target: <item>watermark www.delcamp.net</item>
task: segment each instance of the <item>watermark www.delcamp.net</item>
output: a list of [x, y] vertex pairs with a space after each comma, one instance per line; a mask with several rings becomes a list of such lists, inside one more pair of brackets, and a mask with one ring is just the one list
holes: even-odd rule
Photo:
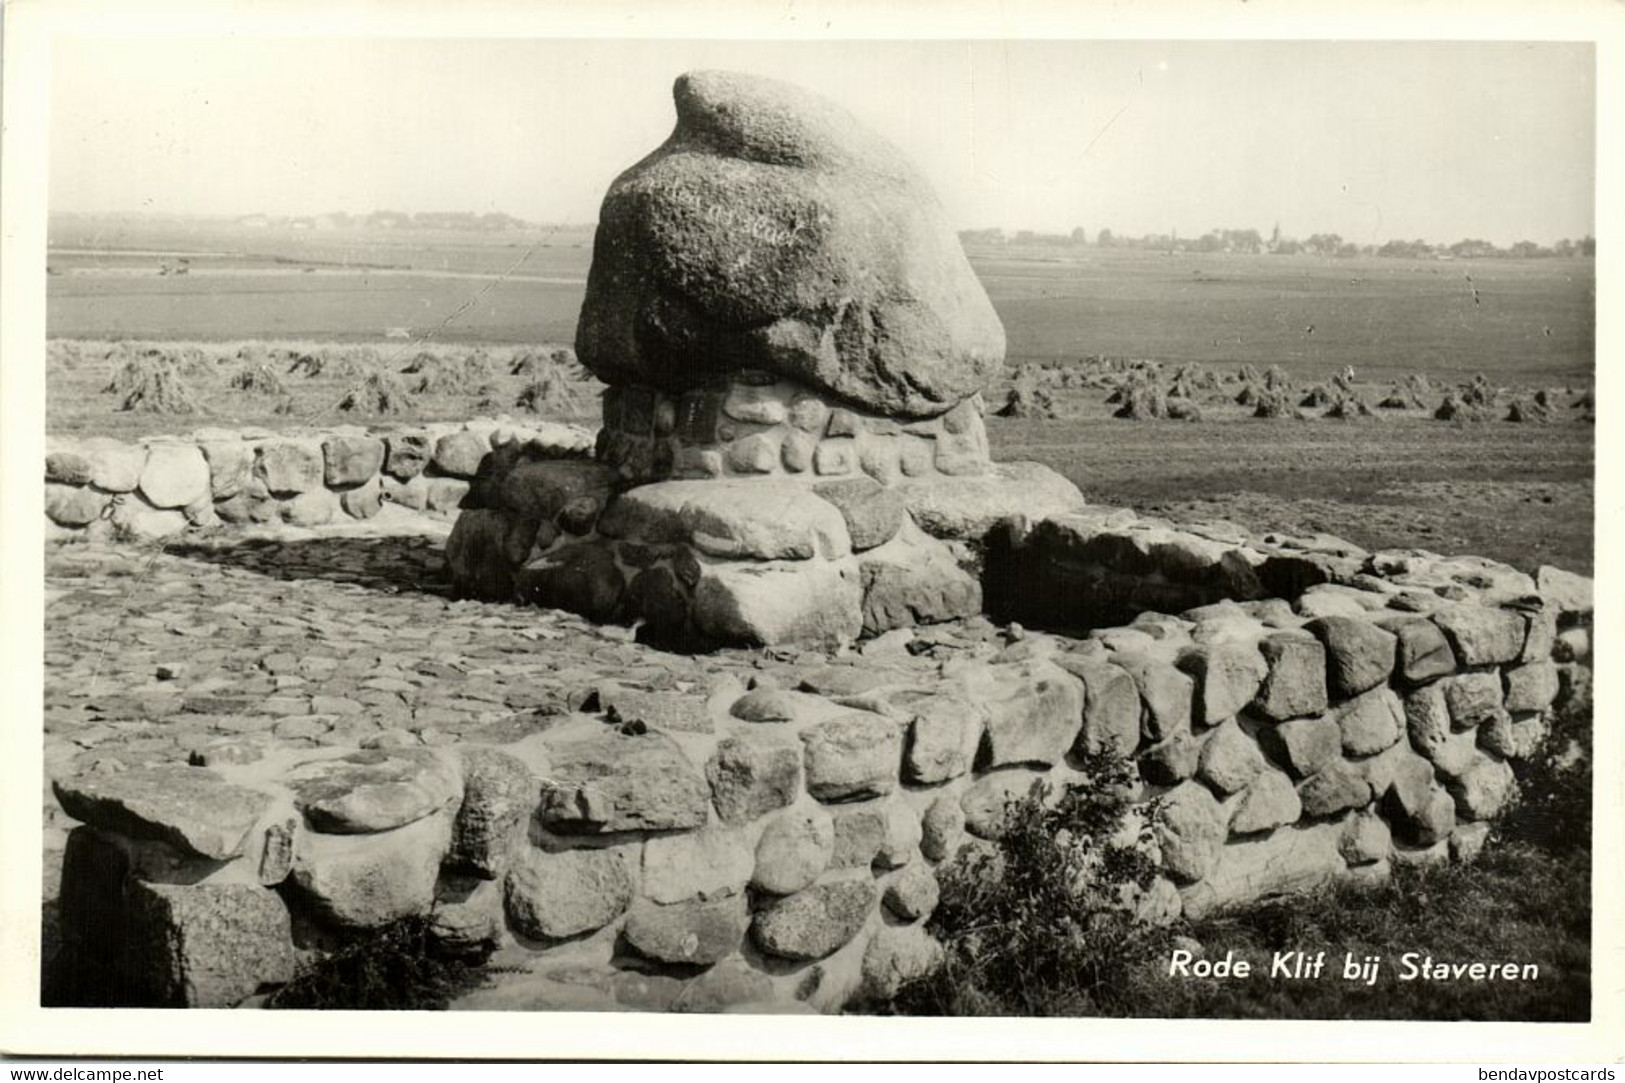
[[164, 1068], [139, 1069], [92, 1068], [59, 1067], [46, 1069], [9, 1069], [9, 1078], [16, 1083], [31, 1081], [38, 1083], [162, 1083], [164, 1076]]

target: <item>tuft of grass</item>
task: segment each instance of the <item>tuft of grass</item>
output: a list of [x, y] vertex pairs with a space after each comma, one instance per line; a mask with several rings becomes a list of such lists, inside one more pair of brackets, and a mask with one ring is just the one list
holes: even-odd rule
[[[1555, 856], [1521, 844], [1488, 848], [1475, 864], [1396, 868], [1389, 881], [1368, 887], [1346, 882], [1311, 894], [1272, 899], [1168, 928], [1169, 941], [1143, 952], [1127, 970], [1129, 981], [1111, 1002], [1112, 1015], [1215, 1018], [1577, 1021], [1590, 1018], [1589, 859], [1584, 855]], [[1265, 976], [1275, 952], [1327, 951], [1326, 972], [1316, 979], [1196, 979], [1168, 974], [1172, 936], [1193, 938], [1211, 959], [1233, 951]], [[1400, 980], [1402, 955], [1439, 962], [1531, 962], [1540, 968], [1538, 980], [1510, 982]], [[1377, 979], [1372, 985], [1340, 978], [1345, 955], [1380, 957]]]
[[[1312, 892], [1272, 898], [1151, 929], [1111, 903], [1111, 888], [1143, 883], [1143, 854], [1124, 846], [1120, 858], [1078, 860], [1079, 839], [1110, 840], [1120, 833], [1123, 813], [1109, 785], [1091, 787], [1093, 808], [1081, 814], [1071, 791], [1051, 810], [1037, 792], [1011, 810], [1010, 831], [993, 852], [979, 851], [942, 869], [942, 900], [928, 926], [949, 949], [941, 971], [904, 987], [893, 1000], [863, 1010], [911, 1014], [1209, 1018], [1584, 1021], [1591, 1017], [1591, 711], [1583, 697], [1573, 697], [1554, 714], [1548, 735], [1531, 758], [1514, 764], [1523, 798], [1497, 827], [1474, 863], [1395, 867], [1389, 879], [1374, 884], [1342, 880]], [[1537, 977], [1518, 981], [1404, 980], [1406, 955], [1414, 962], [1534, 965]], [[1248, 979], [1196, 978], [1170, 972], [1175, 946], [1214, 960], [1231, 953], [1254, 964]], [[1275, 953], [1299, 951], [1327, 956], [1319, 976], [1294, 979], [1268, 976]], [[1374, 981], [1343, 978], [1347, 958], [1379, 960]]]
[[486, 983], [488, 976], [481, 968], [482, 960], [440, 948], [425, 917], [410, 917], [376, 930], [307, 966], [269, 997], [265, 1007], [279, 1009], [396, 1010], [444, 1010], [453, 999]]

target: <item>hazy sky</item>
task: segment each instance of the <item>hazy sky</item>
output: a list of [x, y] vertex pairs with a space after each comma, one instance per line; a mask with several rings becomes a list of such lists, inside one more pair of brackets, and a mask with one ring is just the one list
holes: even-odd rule
[[1589, 45], [1492, 43], [467, 41], [391, 39], [225, 39], [60, 41], [53, 58], [51, 210], [305, 214], [331, 210], [504, 211], [530, 220], [590, 222], [612, 177], [660, 142], [672, 128], [671, 81], [689, 68], [731, 68], [784, 77], [831, 96], [904, 149], [934, 182], [957, 226], [1197, 234], [1215, 226], [1337, 233], [1361, 243], [1401, 238], [1553, 241], [1594, 232], [1594, 57]]

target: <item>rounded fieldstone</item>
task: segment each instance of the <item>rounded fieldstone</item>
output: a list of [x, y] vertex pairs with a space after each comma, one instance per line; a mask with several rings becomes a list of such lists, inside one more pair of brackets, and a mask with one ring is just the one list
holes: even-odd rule
[[1330, 695], [1337, 700], [1358, 695], [1388, 681], [1395, 668], [1397, 637], [1363, 618], [1333, 615], [1318, 618], [1305, 625], [1305, 630], [1316, 636], [1326, 648], [1327, 680]]
[[325, 483], [332, 488], [345, 488], [359, 485], [378, 475], [384, 463], [386, 451], [384, 442], [374, 437], [354, 435], [333, 435], [324, 440]]
[[884, 926], [877, 930], [865, 951], [861, 970], [864, 995], [885, 1001], [895, 996], [905, 984], [927, 977], [940, 967], [945, 955], [943, 946], [920, 925], [902, 927]]
[[624, 573], [619, 569], [611, 552], [605, 547], [588, 543], [580, 543], [549, 552], [538, 565], [528, 566], [517, 578], [519, 588], [525, 599], [535, 604], [579, 614], [599, 623], [608, 622], [617, 616], [625, 583]]
[[141, 493], [153, 507], [162, 509], [183, 508], [211, 497], [210, 467], [196, 445], [157, 443], [150, 445], [139, 483]]
[[905, 512], [901, 499], [893, 492], [870, 478], [865, 477], [823, 482], [814, 485], [814, 494], [838, 508], [845, 520], [853, 551], [861, 552], [879, 546], [895, 537], [901, 526]]
[[63, 449], [48, 452], [45, 461], [45, 480], [72, 486], [82, 486], [92, 483], [93, 466], [89, 457], [78, 449], [70, 450]]
[[1165, 795], [1154, 829], [1164, 866], [1172, 877], [1181, 882], [1189, 883], [1202, 880], [1217, 864], [1226, 835], [1225, 824], [1218, 804], [1206, 787], [1195, 783], [1184, 783]]
[[996, 841], [1007, 829], [1011, 806], [1025, 800], [1032, 794], [1034, 783], [1044, 777], [1037, 772], [1023, 769], [1007, 769], [986, 774], [965, 789], [959, 800], [966, 829], [979, 838]]
[[1314, 817], [1330, 816], [1349, 809], [1360, 809], [1371, 803], [1372, 795], [1370, 782], [1358, 767], [1339, 759], [1327, 765], [1304, 781], [1298, 788], [1305, 816]]
[[323, 488], [301, 493], [284, 502], [281, 506], [281, 515], [284, 521], [294, 526], [313, 527], [331, 522], [336, 516], [340, 508], [338, 496]]
[[527, 765], [516, 757], [495, 748], [468, 745], [458, 750], [463, 779], [463, 798], [455, 818], [450, 860], [486, 879], [498, 878], [505, 870], [524, 825], [539, 803], [539, 784]]
[[114, 493], [130, 492], [136, 488], [145, 464], [147, 449], [139, 444], [126, 444], [118, 440], [98, 437], [86, 441], [80, 449], [91, 463], [90, 483], [107, 492]]
[[692, 901], [667, 905], [639, 904], [629, 911], [623, 932], [627, 944], [640, 955], [657, 962], [681, 965], [710, 966], [734, 953], [742, 942], [749, 920], [744, 897], [740, 895], [713, 901]]
[[793, 803], [800, 792], [801, 768], [801, 748], [792, 738], [750, 734], [723, 738], [706, 765], [706, 775], [711, 787], [713, 803], [721, 820], [729, 824], [743, 824]]
[[1232, 834], [1245, 835], [1270, 830], [1296, 822], [1302, 814], [1302, 806], [1297, 790], [1286, 775], [1274, 769], [1266, 769], [1254, 778], [1236, 808], [1229, 825]]
[[885, 905], [894, 915], [907, 922], [914, 922], [929, 916], [936, 906], [940, 897], [940, 888], [936, 877], [924, 863], [914, 863], [897, 875], [887, 886], [883, 899]]
[[1199, 768], [1202, 779], [1221, 793], [1229, 794], [1241, 791], [1266, 766], [1264, 758], [1256, 742], [1232, 720], [1217, 728], [1208, 738], [1201, 751]]
[[304, 440], [276, 440], [259, 445], [255, 473], [270, 493], [280, 496], [291, 496], [320, 488], [324, 475], [324, 456], [319, 442]]
[[45, 513], [52, 522], [65, 527], [81, 527], [100, 519], [106, 510], [111, 499], [110, 495], [90, 488], [47, 482], [45, 489]]
[[805, 749], [805, 768], [808, 792], [821, 801], [853, 800], [887, 794], [897, 788], [901, 765], [903, 728], [897, 720], [861, 711], [818, 723], [800, 733]]
[[943, 794], [932, 801], [922, 818], [921, 851], [928, 859], [939, 862], [950, 858], [957, 850], [965, 835], [965, 814], [958, 799], [948, 794]]
[[769, 902], [756, 912], [751, 928], [753, 941], [764, 953], [794, 960], [811, 961], [827, 957], [851, 941], [866, 922], [875, 904], [877, 891], [868, 878], [818, 884], [796, 893]]
[[481, 464], [491, 450], [488, 437], [483, 434], [466, 430], [445, 434], [436, 441], [432, 461], [434, 466], [444, 474], [460, 478], [472, 478], [478, 473]]
[[383, 492], [381, 483], [376, 478], [361, 486], [342, 493], [340, 497], [340, 504], [345, 513], [355, 519], [369, 519], [377, 515], [382, 508]]
[[376, 928], [406, 917], [428, 913], [433, 905], [441, 866], [450, 838], [450, 817], [444, 814], [428, 816], [394, 830], [364, 836], [308, 834], [300, 838], [290, 881], [323, 918], [343, 928]]
[[431, 438], [424, 430], [389, 434], [386, 439], [387, 457], [384, 469], [387, 474], [400, 481], [409, 481], [422, 473], [432, 457]]
[[829, 865], [834, 855], [835, 834], [833, 821], [827, 813], [815, 808], [784, 812], [768, 824], [757, 845], [751, 883], [760, 890], [776, 894], [789, 894], [800, 891], [815, 881]]
[[631, 882], [622, 856], [613, 850], [586, 849], [549, 853], [531, 848], [524, 850], [506, 875], [504, 895], [508, 919], [517, 932], [532, 939], [551, 940], [563, 939], [600, 929], [625, 912], [632, 896]]
[[734, 472], [744, 474], [771, 474], [780, 459], [780, 450], [774, 440], [765, 434], [758, 433], [745, 436], [729, 445], [726, 456], [727, 464]]
[[705, 827], [701, 830], [649, 838], [643, 848], [641, 892], [654, 902], [664, 904], [724, 898], [741, 893], [753, 876], [754, 860], [752, 852], [738, 832]]

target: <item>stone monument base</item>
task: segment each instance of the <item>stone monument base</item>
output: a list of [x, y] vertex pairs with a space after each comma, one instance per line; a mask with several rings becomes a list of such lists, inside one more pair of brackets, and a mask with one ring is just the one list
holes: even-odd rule
[[898, 628], [971, 616], [982, 612], [981, 555], [984, 539], [996, 523], [1015, 516], [1047, 516], [1077, 510], [1085, 503], [1075, 486], [1039, 463], [984, 464], [977, 474], [900, 478], [889, 486], [859, 471], [842, 477], [784, 474], [665, 480], [624, 489], [626, 474], [619, 465], [529, 458], [519, 445], [497, 445], [475, 481], [445, 550], [453, 583], [468, 596], [554, 607], [606, 623], [636, 625], [644, 641], [693, 649], [721, 646], [830, 645]]

